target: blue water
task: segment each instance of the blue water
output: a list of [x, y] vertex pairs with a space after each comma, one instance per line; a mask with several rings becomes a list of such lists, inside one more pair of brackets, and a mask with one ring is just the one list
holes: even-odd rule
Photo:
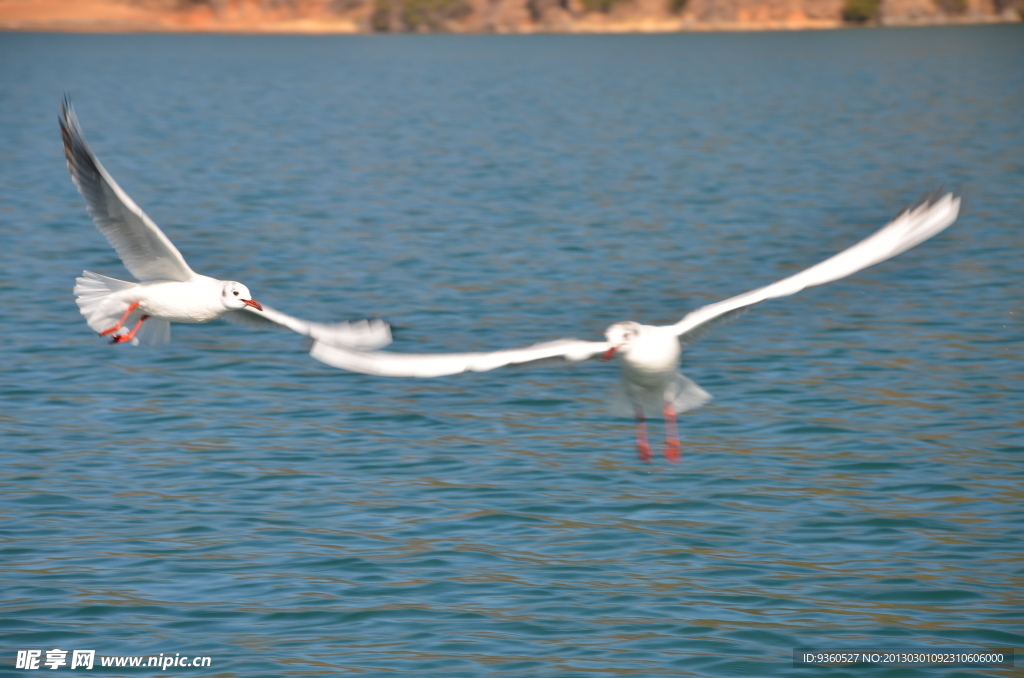
[[[302, 37], [0, 35], [0, 297], [3, 346], [0, 501], [0, 672], [13, 674], [17, 649], [92, 649], [103, 655], [206, 655], [212, 668], [176, 670], [192, 676], [832, 676], [1011, 675], [999, 669], [796, 669], [792, 648], [1022, 647], [1024, 263], [1024, 29], [1012, 26], [798, 33], [575, 37], [428, 36]], [[596, 339], [612, 321], [673, 322], [691, 308], [786, 276], [868, 235], [925, 192], [944, 186], [964, 195], [963, 216], [952, 229], [898, 259], [822, 288], [762, 306], [687, 350], [683, 370], [716, 398], [682, 417], [684, 462], [643, 464], [634, 456], [631, 422], [605, 414], [617, 369], [600, 364], [409, 381], [343, 373], [309, 359], [302, 338], [222, 324], [174, 327], [172, 345], [159, 350], [108, 345], [90, 333], [70, 294], [81, 269], [128, 277], [91, 222], [64, 166], [56, 119], [62, 94], [70, 93], [92, 146], [117, 180], [168, 233], [197, 271], [246, 283], [259, 300], [308, 319], [384, 316], [396, 326], [395, 351], [490, 350], [566, 336]], [[96, 674], [139, 676], [176, 671], [97, 669]]]

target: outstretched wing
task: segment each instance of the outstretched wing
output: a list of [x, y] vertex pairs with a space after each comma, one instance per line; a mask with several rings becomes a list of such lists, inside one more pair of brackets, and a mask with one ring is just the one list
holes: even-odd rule
[[559, 339], [522, 348], [483, 353], [427, 354], [405, 354], [390, 352], [360, 351], [316, 341], [310, 352], [311, 356], [329, 365], [351, 371], [374, 375], [394, 377], [436, 377], [467, 372], [483, 372], [507, 366], [538, 365], [561, 362], [575, 363], [593, 359], [605, 353], [612, 346], [606, 342], [592, 342], [573, 339]]
[[62, 115], [59, 119], [67, 163], [74, 182], [86, 201], [88, 210], [98, 228], [117, 252], [127, 269], [140, 281], [188, 281], [196, 276], [180, 253], [154, 222], [139, 208], [106, 171], [89, 147], [70, 102], [66, 97], [62, 104]]
[[837, 280], [898, 255], [939, 233], [955, 221], [959, 213], [960, 198], [947, 194], [934, 202], [926, 202], [906, 211], [877, 232], [853, 246], [812, 267], [774, 283], [719, 302], [702, 307], [688, 314], [672, 327], [683, 342], [691, 342], [705, 332], [713, 322], [726, 320], [736, 315], [746, 308], [766, 300], [794, 294], [806, 288]]
[[248, 308], [227, 313], [225, 319], [240, 324], [263, 329], [288, 329], [305, 336], [330, 344], [368, 350], [378, 349], [390, 344], [392, 339], [390, 326], [387, 322], [378, 319], [333, 323], [319, 323], [306, 321], [289, 315], [263, 304], [262, 311]]

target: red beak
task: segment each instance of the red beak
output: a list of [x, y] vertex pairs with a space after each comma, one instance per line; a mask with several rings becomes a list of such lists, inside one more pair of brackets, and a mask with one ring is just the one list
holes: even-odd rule
[[253, 299], [241, 299], [241, 301], [247, 305], [256, 309], [263, 312], [263, 308], [260, 303]]
[[606, 351], [602, 356], [601, 361], [609, 361], [614, 356], [618, 349], [619, 348], [613, 346]]

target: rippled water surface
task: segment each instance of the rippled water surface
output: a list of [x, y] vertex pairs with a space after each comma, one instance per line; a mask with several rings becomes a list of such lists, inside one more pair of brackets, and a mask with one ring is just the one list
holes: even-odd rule
[[[297, 37], [0, 35], [0, 298], [3, 310], [0, 671], [13, 671], [16, 649], [94, 649], [100, 654], [207, 655], [211, 669], [178, 669], [178, 675], [301, 676], [331, 674], [449, 676], [1010, 675], [996, 669], [794, 669], [792, 648], [1024, 647], [1021, 628], [1024, 281], [1024, 33], [1019, 26], [813, 33], [578, 37]], [[631, 422], [605, 414], [618, 374], [608, 363], [423, 380], [386, 380], [333, 370], [310, 359], [300, 337], [226, 325], [175, 326], [173, 344], [160, 350], [106, 345], [90, 333], [71, 298], [73, 281], [83, 268], [127, 278], [115, 254], [92, 225], [63, 165], [56, 116], [66, 90], [101, 161], [202, 273], [244, 281], [261, 301], [312, 320], [381, 315], [396, 325], [396, 351], [495, 349], [565, 336], [597, 339], [612, 320], [670, 322], [697, 306], [771, 281], [828, 256], [874, 230], [923, 193], [942, 186], [965, 195], [964, 215], [951, 230], [895, 260], [837, 283], [763, 306], [692, 346], [683, 370], [716, 398], [682, 417], [684, 462], [643, 464], [634, 457]]]

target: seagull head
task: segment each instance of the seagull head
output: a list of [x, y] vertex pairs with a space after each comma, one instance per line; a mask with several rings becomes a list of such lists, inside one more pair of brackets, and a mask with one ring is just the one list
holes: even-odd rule
[[231, 310], [239, 310], [248, 306], [260, 311], [264, 310], [260, 303], [253, 299], [251, 294], [245, 285], [232, 281], [228, 281], [223, 284], [222, 291], [222, 301], [225, 307]]
[[605, 331], [605, 337], [607, 341], [612, 346], [602, 355], [602, 360], [610, 360], [617, 352], [624, 351], [628, 351], [632, 343], [641, 333], [643, 328], [641, 324], [631, 321], [622, 321], [612, 325]]

